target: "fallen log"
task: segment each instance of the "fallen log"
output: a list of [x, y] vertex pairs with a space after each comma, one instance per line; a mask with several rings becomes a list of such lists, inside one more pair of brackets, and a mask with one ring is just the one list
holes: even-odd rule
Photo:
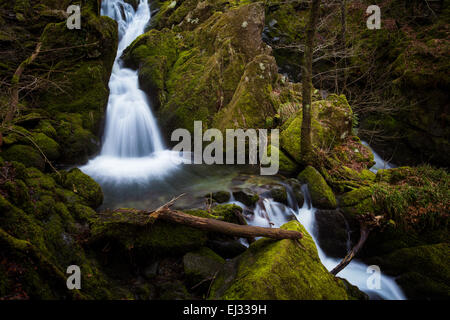
[[160, 219], [179, 224], [185, 225], [190, 227], [212, 232], [216, 232], [238, 237], [250, 238], [255, 237], [266, 237], [274, 239], [299, 239], [303, 238], [303, 234], [297, 231], [280, 229], [281, 228], [268, 228], [245, 225], [240, 225], [209, 218], [206, 218], [190, 215], [177, 210], [170, 209], [170, 206], [180, 197], [178, 197], [154, 211], [152, 212], [148, 212], [150, 219], [154, 221]]
[[278, 228], [268, 228], [234, 224], [214, 219], [199, 217], [187, 214], [179, 211], [166, 208], [150, 214], [150, 218], [160, 219], [175, 223], [181, 224], [206, 231], [221, 233], [234, 236], [247, 238], [256, 237], [267, 237], [275, 239], [300, 239], [304, 236], [300, 232], [289, 230], [285, 230]]

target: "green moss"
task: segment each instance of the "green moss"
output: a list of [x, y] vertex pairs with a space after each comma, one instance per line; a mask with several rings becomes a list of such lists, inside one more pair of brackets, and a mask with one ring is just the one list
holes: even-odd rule
[[207, 198], [212, 197], [213, 200], [219, 203], [228, 202], [231, 196], [229, 191], [218, 191], [206, 196]]
[[450, 294], [450, 290], [449, 286], [450, 280], [450, 269], [448, 263], [448, 253], [450, 248], [448, 243], [439, 243], [441, 244], [427, 245], [400, 249], [383, 256], [370, 258], [370, 262], [381, 266], [382, 270], [387, 273], [395, 276], [397, 281], [404, 291], [407, 297], [411, 299], [439, 299], [448, 298]]
[[240, 220], [237, 218], [236, 214], [242, 214], [242, 209], [241, 207], [234, 204], [221, 204], [223, 205], [218, 205], [213, 208], [213, 211], [214, 215], [223, 217], [223, 220], [227, 222], [233, 223], [240, 224]]
[[327, 209], [332, 209], [336, 208], [337, 204], [336, 199], [331, 189], [321, 175], [315, 168], [309, 166], [299, 174], [297, 178], [300, 181], [308, 184], [308, 185], [312, 200], [312, 202], [315, 207]]
[[183, 256], [183, 262], [184, 272], [189, 281], [192, 285], [196, 285], [201, 281], [207, 279], [212, 279], [214, 275], [218, 272], [221, 267], [226, 261], [218, 255], [213, 251], [207, 247], [203, 247], [198, 250], [193, 252], [190, 252]]
[[110, 242], [118, 245], [120, 250], [128, 251], [132, 250], [138, 255], [172, 255], [184, 253], [194, 250], [203, 246], [206, 241], [206, 233], [197, 229], [191, 228], [181, 225], [158, 220], [151, 224], [147, 216], [143, 216], [131, 209], [120, 209], [103, 216], [95, 221], [91, 229], [93, 242], [105, 243]]
[[77, 168], [74, 168], [65, 174], [64, 181], [64, 186], [80, 196], [86, 201], [86, 204], [94, 208], [98, 207], [102, 204], [103, 200], [103, 193], [100, 185], [87, 175]]
[[45, 167], [45, 162], [43, 158], [39, 152], [34, 148], [30, 146], [25, 145], [15, 144], [1, 153], [2, 157], [6, 160], [13, 161], [17, 161], [22, 163], [28, 167], [35, 167], [43, 171]]
[[276, 241], [269, 239], [261, 239], [252, 244], [247, 251], [227, 264], [217, 277], [212, 286], [210, 298], [217, 299], [259, 299], [263, 300], [270, 299], [278, 300], [291, 299], [295, 300], [328, 299], [351, 299], [343, 283], [328, 272], [320, 262], [314, 242], [305, 229], [297, 221], [292, 221], [282, 226], [283, 229], [299, 231], [303, 233], [304, 237], [299, 244], [291, 240], [284, 240]]
[[[352, 111], [344, 95], [337, 96], [333, 94], [328, 96], [326, 100], [321, 100], [313, 102], [312, 107], [312, 120], [311, 127], [312, 141], [314, 148], [328, 150], [341, 143], [347, 137], [351, 134], [352, 126]], [[302, 108], [293, 114], [281, 127], [280, 142], [282, 149], [287, 151], [297, 162], [301, 163], [301, 138], [302, 116]]]
[[43, 133], [34, 133], [31, 138], [39, 147], [41, 150], [49, 160], [54, 160], [59, 158], [60, 154], [59, 149], [59, 145], [54, 140]]

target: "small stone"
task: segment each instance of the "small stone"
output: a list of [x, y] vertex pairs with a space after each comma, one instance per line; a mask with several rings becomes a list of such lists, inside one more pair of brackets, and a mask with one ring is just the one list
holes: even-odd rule
[[248, 22], [246, 21], [244, 21], [241, 26], [243, 27], [241, 28], [246, 28], [248, 26]]

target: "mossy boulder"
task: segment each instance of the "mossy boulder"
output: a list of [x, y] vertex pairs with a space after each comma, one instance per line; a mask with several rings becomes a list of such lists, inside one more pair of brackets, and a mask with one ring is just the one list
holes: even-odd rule
[[299, 174], [297, 178], [300, 182], [308, 184], [309, 192], [310, 192], [313, 206], [318, 208], [329, 209], [336, 209], [337, 205], [336, 199], [331, 189], [328, 185], [325, 180], [322, 176], [314, 167], [309, 166]]
[[242, 209], [240, 206], [233, 204], [220, 204], [222, 205], [218, 205], [213, 208], [212, 213], [216, 216], [223, 217], [224, 221], [232, 223], [241, 224], [241, 220], [238, 216], [242, 216]]
[[349, 248], [347, 248], [347, 243], [349, 235], [349, 230], [347, 230], [347, 224], [343, 214], [338, 211], [340, 210], [317, 210], [315, 214], [317, 230], [317, 237], [320, 248], [329, 256], [337, 258], [341, 258], [345, 256]]
[[[353, 122], [353, 112], [347, 101], [346, 97], [343, 95], [338, 96], [333, 94], [328, 96], [325, 100], [317, 100], [312, 103], [312, 143], [315, 148], [331, 148], [343, 142], [351, 133]], [[294, 159], [299, 163], [302, 163], [301, 154], [301, 143], [302, 109], [300, 108], [294, 112], [288, 120], [281, 126], [280, 141], [280, 147], [284, 150]]]
[[341, 197], [340, 202], [341, 209], [344, 213], [349, 214], [354, 216], [357, 215], [373, 214], [377, 212], [378, 207], [374, 201], [373, 196], [373, 189], [369, 187], [363, 187], [346, 193]]
[[449, 243], [438, 243], [440, 244], [427, 245], [405, 248], [394, 251], [389, 254], [368, 259], [369, 263], [379, 265], [385, 273], [395, 276], [398, 283], [402, 288], [409, 299], [447, 299], [450, 295], [450, 268], [448, 263], [450, 248]]
[[296, 221], [292, 221], [282, 226], [283, 229], [299, 231], [303, 233], [304, 237], [299, 244], [291, 240], [275, 240], [263, 238], [250, 245], [249, 249], [241, 255], [227, 262], [212, 284], [210, 299], [230, 299], [235, 300], [250, 299], [265, 300], [269, 299], [278, 300], [288, 299], [293, 300], [335, 299], [342, 300], [352, 299], [342, 281], [329, 273], [321, 263], [313, 240], [304, 228]]
[[[142, 86], [151, 96], [165, 135], [169, 137], [172, 131], [177, 128], [185, 128], [193, 132], [194, 120], [203, 121], [203, 128], [214, 127], [221, 129], [240, 127], [245, 128], [264, 128], [266, 124], [266, 117], [274, 117], [276, 113], [276, 103], [272, 98], [280, 84], [275, 60], [270, 55], [270, 49], [263, 42], [260, 35], [264, 25], [264, 7], [259, 3], [242, 4], [225, 12], [214, 11], [222, 5], [222, 1], [207, 1], [199, 3], [192, 1], [177, 2], [174, 8], [169, 7], [170, 2], [164, 2], [153, 23], [156, 27], [140, 37], [124, 52], [124, 59], [129, 66], [139, 70], [139, 76]], [[179, 21], [175, 28], [162, 28], [170, 21]]]
[[137, 256], [141, 257], [152, 256], [167, 256], [183, 254], [200, 248], [205, 245], [207, 238], [207, 233], [203, 231], [178, 224], [158, 220], [153, 222], [145, 215], [133, 209], [119, 209], [112, 212], [103, 213], [93, 224], [91, 228], [92, 236], [91, 241], [95, 244], [103, 245], [109, 242], [119, 252], [133, 252]]
[[213, 200], [219, 203], [222, 203], [227, 202], [230, 200], [231, 196], [229, 191], [218, 191], [206, 196], [208, 199], [208, 197], [212, 197]]
[[46, 157], [50, 160], [55, 160], [59, 158], [60, 157], [59, 144], [54, 140], [43, 133], [34, 133], [31, 138], [35, 144], [39, 146], [39, 147]]
[[288, 203], [288, 198], [287, 191], [285, 187], [281, 185], [272, 185], [268, 187], [270, 187], [270, 191], [268, 193], [269, 195], [274, 201], [285, 204], [286, 206]]
[[203, 247], [196, 251], [187, 253], [183, 257], [183, 262], [184, 272], [189, 282], [193, 285], [199, 284], [201, 281], [208, 280], [212, 280], [214, 275], [216, 274], [225, 262], [225, 260], [210, 249], [206, 247]]
[[87, 175], [77, 168], [73, 168], [63, 176], [63, 182], [65, 187], [77, 194], [85, 200], [86, 204], [94, 208], [98, 207], [102, 204], [103, 200], [103, 193], [100, 185]]
[[[269, 145], [267, 153], [267, 157], [264, 157], [263, 160], [265, 163], [269, 163], [268, 166], [278, 165], [279, 171], [281, 174], [292, 175], [296, 173], [298, 169], [298, 164], [289, 157], [280, 149], [272, 145]], [[274, 159], [275, 163], [272, 163], [272, 159]]]
[[236, 200], [243, 203], [244, 205], [249, 206], [253, 206], [259, 199], [259, 197], [257, 193], [253, 191], [249, 188], [238, 188], [232, 191], [232, 192], [235, 199]]
[[0, 154], [5, 160], [16, 161], [23, 163], [26, 167], [34, 167], [44, 171], [45, 167], [45, 161], [40, 152], [33, 147], [27, 145], [15, 144], [4, 151]]
[[288, 185], [292, 188], [293, 195], [299, 207], [302, 207], [304, 203], [305, 198], [302, 190], [302, 183], [296, 179], [295, 178], [291, 178], [287, 180]]

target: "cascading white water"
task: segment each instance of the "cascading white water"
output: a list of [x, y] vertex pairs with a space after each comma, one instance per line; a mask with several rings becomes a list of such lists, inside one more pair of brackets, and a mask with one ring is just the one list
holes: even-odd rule
[[[381, 297], [382, 299], [393, 300], [402, 300], [406, 299], [400, 287], [396, 284], [395, 280], [391, 277], [381, 274], [379, 289], [372, 289], [367, 286], [367, 281], [371, 273], [367, 273], [368, 266], [362, 262], [357, 260], [353, 260], [337, 275], [347, 280], [352, 284], [355, 285], [371, 297]], [[310, 196], [306, 185], [301, 187], [305, 198], [303, 206], [298, 210], [294, 212], [297, 219], [305, 228], [312, 237], [316, 244], [318, 251], [319, 257], [322, 263], [329, 271], [339, 264], [341, 260], [329, 257], [325, 253], [320, 247], [317, 238], [316, 218], [315, 217], [316, 209], [312, 207]]]
[[103, 145], [99, 156], [91, 160], [80, 169], [91, 176], [99, 182], [115, 182], [120, 183], [145, 181], [151, 177], [154, 178], [166, 174], [182, 162], [175, 154], [165, 149], [155, 119], [152, 114], [148, 100], [144, 92], [139, 87], [138, 72], [124, 67], [120, 58], [124, 50], [140, 35], [144, 33], [145, 27], [150, 19], [150, 12], [148, 0], [140, 0], [137, 10], [123, 0], [104, 0], [101, 9], [102, 15], [106, 15], [118, 21], [119, 41], [117, 53], [109, 83], [110, 92], [107, 109]]
[[[302, 192], [305, 198], [303, 205], [300, 209], [293, 195], [292, 190], [289, 185], [285, 185], [288, 192], [288, 206], [276, 202], [272, 199], [268, 198], [264, 198], [256, 204], [253, 215], [247, 218], [247, 223], [251, 225], [265, 227], [279, 227], [290, 220], [294, 217], [304, 226], [315, 242], [320, 260], [327, 270], [331, 271], [341, 260], [327, 256], [321, 248], [317, 239], [316, 215], [316, 210], [312, 205], [307, 185], [302, 185]], [[380, 298], [388, 300], [402, 300], [406, 299], [402, 291], [393, 278], [382, 274], [380, 281], [381, 282], [380, 289], [370, 289], [367, 285], [367, 280], [371, 274], [367, 272], [368, 265], [358, 260], [353, 260], [337, 275], [345, 279], [373, 298]], [[243, 203], [236, 201], [232, 198], [230, 202], [246, 208]]]
[[375, 173], [380, 169], [388, 169], [397, 167], [393, 164], [381, 158], [370, 146], [367, 142], [363, 141], [361, 141], [362, 144], [370, 149], [374, 156], [375, 165], [369, 169]]

